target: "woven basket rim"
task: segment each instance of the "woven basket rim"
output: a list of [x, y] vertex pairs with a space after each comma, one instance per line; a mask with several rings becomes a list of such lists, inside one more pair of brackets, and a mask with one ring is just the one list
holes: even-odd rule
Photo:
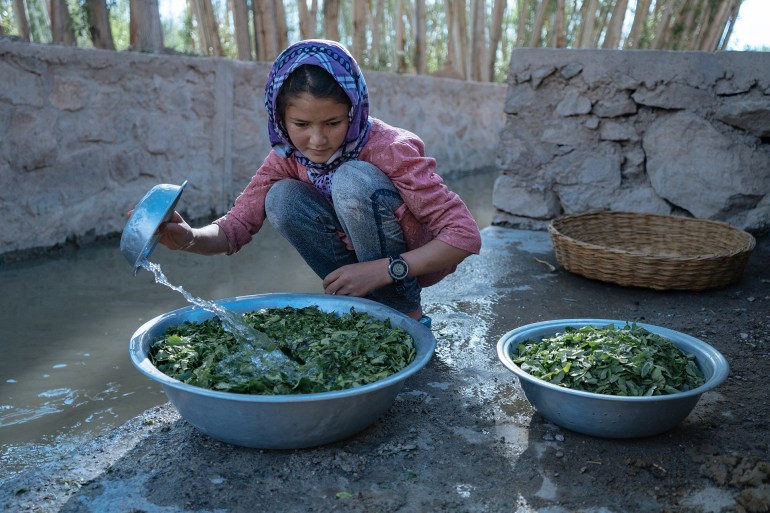
[[[588, 278], [611, 282], [625, 286], [647, 287], [659, 290], [700, 290], [724, 286], [739, 279], [746, 262], [757, 241], [752, 235], [725, 222], [679, 216], [618, 211], [593, 211], [580, 214], [562, 216], [551, 221], [548, 226], [557, 260], [566, 270]], [[609, 245], [614, 234], [615, 246], [601, 245], [604, 237]], [[565, 229], [574, 233], [575, 237], [561, 232]], [[583, 235], [589, 242], [575, 238]]]
[[[577, 214], [564, 215], [554, 219], [548, 224], [548, 231], [552, 234], [584, 248], [619, 255], [623, 255], [655, 260], [687, 262], [688, 261], [705, 261], [711, 259], [720, 259], [753, 250], [756, 243], [755, 238], [749, 233], [722, 221], [671, 215], [632, 212], [628, 211], [591, 211]], [[680, 256], [659, 254], [637, 251], [631, 251], [606, 245], [602, 245], [584, 241], [562, 232], [558, 225], [574, 221], [579, 222], [583, 217], [622, 216], [633, 218], [654, 218], [668, 222], [684, 224], [690, 223], [705, 226], [711, 226], [734, 233], [744, 239], [743, 245], [737, 245], [729, 251], [713, 252], [706, 252], [700, 255], [686, 255]]]

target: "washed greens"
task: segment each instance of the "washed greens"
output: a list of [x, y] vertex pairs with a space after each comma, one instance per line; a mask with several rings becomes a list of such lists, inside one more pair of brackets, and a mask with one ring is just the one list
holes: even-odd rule
[[[242, 315], [245, 322], [274, 341], [275, 347], [258, 347], [238, 341], [231, 333], [225, 331], [217, 318], [170, 327], [150, 348], [149, 359], [162, 373], [189, 384], [214, 390], [237, 393], [270, 395], [315, 393], [353, 388], [380, 380], [401, 370], [414, 360], [416, 352], [411, 336], [405, 330], [392, 326], [389, 319], [381, 321], [368, 314], [351, 309], [348, 313], [325, 312], [316, 307], [297, 308], [286, 307], [264, 309]], [[283, 364], [287, 355], [292, 366]]]
[[571, 389], [618, 396], [646, 396], [672, 394], [696, 388], [704, 383], [704, 378], [692, 355], [687, 355], [669, 340], [634, 324], [628, 324], [624, 327], [606, 326], [565, 327], [565, 332], [537, 341], [526, 341], [513, 349], [511, 356], [514, 363], [527, 373], [551, 383]]

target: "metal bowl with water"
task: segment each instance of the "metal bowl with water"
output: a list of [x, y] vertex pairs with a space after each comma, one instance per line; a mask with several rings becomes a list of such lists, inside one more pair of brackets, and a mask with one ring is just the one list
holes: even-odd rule
[[497, 345], [498, 356], [504, 366], [516, 375], [528, 400], [544, 418], [555, 424], [573, 431], [597, 437], [612, 438], [633, 438], [650, 436], [664, 432], [676, 426], [688, 416], [702, 395], [722, 383], [728, 375], [729, 367], [723, 355], [711, 346], [691, 336], [666, 328], [647, 324], [637, 323], [639, 327], [666, 338], [687, 354], [692, 354], [706, 381], [703, 385], [689, 391], [668, 395], [637, 397], [607, 395], [574, 390], [553, 384], [524, 372], [512, 361], [511, 352], [516, 346], [529, 340], [541, 340], [564, 332], [567, 327], [604, 326], [611, 324], [621, 328], [627, 325], [625, 321], [598, 319], [565, 319], [540, 322], [519, 327], [503, 335]]
[[231, 444], [264, 449], [295, 449], [320, 445], [342, 440], [370, 426], [389, 409], [407, 379], [425, 366], [435, 351], [436, 341], [429, 329], [403, 314], [384, 305], [366, 299], [317, 294], [264, 294], [217, 300], [216, 303], [235, 313], [244, 313], [266, 308], [318, 306], [323, 311], [345, 313], [352, 307], [358, 312], [364, 312], [380, 320], [390, 319], [392, 325], [402, 328], [412, 336], [417, 353], [415, 360], [399, 372], [379, 381], [356, 388], [330, 392], [310, 394], [267, 396], [220, 392], [185, 384], [162, 373], [148, 360], [148, 352], [152, 343], [161, 337], [167, 328], [187, 321], [198, 322], [211, 318], [213, 314], [197, 307], [187, 307], [163, 314], [142, 325], [131, 338], [129, 351], [132, 362], [140, 372], [161, 384], [170, 401], [184, 418], [200, 431], [212, 437]]
[[170, 220], [181, 195], [187, 183], [185, 180], [181, 185], [165, 184], [158, 184], [148, 191], [136, 206], [125, 226], [121, 236], [120, 245], [121, 252], [133, 267], [135, 274], [149, 258], [160, 238], [157, 230], [161, 224]]

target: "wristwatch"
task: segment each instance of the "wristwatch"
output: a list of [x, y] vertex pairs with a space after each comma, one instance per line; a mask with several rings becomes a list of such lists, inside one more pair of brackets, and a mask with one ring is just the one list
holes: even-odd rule
[[404, 282], [409, 272], [409, 268], [407, 263], [400, 255], [396, 257], [390, 257], [390, 262], [388, 266], [388, 275], [394, 280], [394, 284], [397, 291], [402, 292], [404, 291]]

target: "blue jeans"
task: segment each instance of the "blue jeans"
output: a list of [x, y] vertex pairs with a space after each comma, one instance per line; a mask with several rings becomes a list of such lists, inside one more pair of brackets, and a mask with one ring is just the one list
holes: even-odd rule
[[[287, 239], [318, 276], [323, 278], [335, 269], [345, 265], [399, 255], [406, 251], [403, 231], [395, 215], [396, 210], [403, 204], [403, 200], [388, 177], [373, 165], [362, 161], [348, 161], [335, 171], [332, 186], [332, 204], [311, 184], [292, 179], [284, 179], [273, 184], [266, 197], [267, 218], [280, 234]], [[420, 307], [421, 287], [413, 277], [405, 280], [405, 291], [399, 293], [392, 284], [375, 291], [368, 297], [404, 313], [416, 310]], [[355, 251], [347, 249], [337, 232], [345, 232]]]

